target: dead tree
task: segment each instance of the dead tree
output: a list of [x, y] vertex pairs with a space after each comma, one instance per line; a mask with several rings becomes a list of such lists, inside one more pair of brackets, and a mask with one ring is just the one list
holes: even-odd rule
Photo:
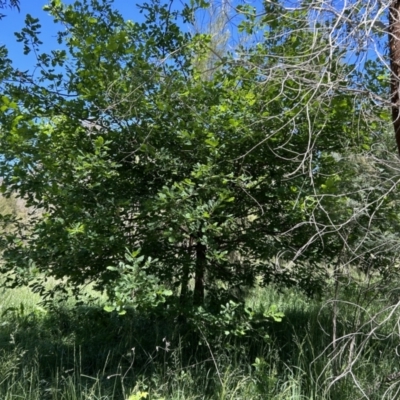
[[390, 5], [389, 10], [389, 52], [391, 72], [390, 87], [391, 93], [391, 97], [392, 119], [395, 133], [395, 137], [399, 154], [400, 156], [400, 98], [399, 94], [400, 88], [400, 0], [393, 0]]

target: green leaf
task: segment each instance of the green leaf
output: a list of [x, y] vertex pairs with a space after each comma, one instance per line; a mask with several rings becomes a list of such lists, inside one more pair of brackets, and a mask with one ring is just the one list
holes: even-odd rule
[[95, 141], [95, 147], [97, 148], [101, 148], [103, 146], [104, 142], [104, 141], [103, 137], [99, 136], [98, 136]]

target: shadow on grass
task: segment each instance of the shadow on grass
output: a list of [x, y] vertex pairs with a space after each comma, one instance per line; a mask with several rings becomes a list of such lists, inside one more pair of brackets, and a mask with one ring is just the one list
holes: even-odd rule
[[[151, 375], [167, 357], [168, 340], [173, 333], [173, 323], [149, 315], [141, 316], [131, 311], [128, 315], [121, 317], [113, 313], [107, 313], [99, 306], [81, 307], [71, 308], [60, 307], [46, 313], [31, 313], [23, 316], [17, 311], [7, 312], [0, 323], [0, 376], [14, 378], [19, 367], [35, 369], [39, 374], [38, 381], [49, 382], [70, 376], [79, 377], [81, 385], [86, 380], [90, 383], [94, 378], [111, 389], [117, 398], [123, 398], [121, 391], [114, 386], [120, 386], [122, 379], [127, 386], [134, 386], [138, 376]], [[6, 380], [0, 379], [0, 384]]]
[[[274, 398], [282, 389], [282, 383], [295, 378], [304, 396], [321, 399], [330, 397], [313, 397], [323, 382], [331, 376], [329, 351], [325, 352], [332, 340], [332, 311], [327, 307], [321, 310], [321, 304], [316, 302], [314, 306], [287, 308], [282, 322], [268, 321], [263, 327], [270, 337], [266, 340], [260, 337], [255, 326], [254, 334], [241, 337], [216, 336], [213, 340], [198, 347], [188, 327], [182, 339], [182, 330], [171, 317], [139, 314], [131, 310], [124, 316], [105, 312], [101, 306], [58, 307], [48, 312], [42, 311], [25, 314], [23, 310], [12, 310], [4, 315], [0, 321], [0, 399], [10, 386], [27, 379], [30, 370], [39, 394], [35, 399], [89, 398], [87, 394], [75, 397], [56, 397], [53, 390], [64, 390], [66, 385], [72, 385], [82, 391], [95, 384], [99, 394], [94, 398], [126, 399], [133, 388], [146, 388], [140, 383], [149, 382], [162, 391], [163, 395], [176, 389], [174, 382], [181, 387], [191, 385], [190, 392], [201, 394], [205, 398], [220, 398], [226, 381], [232, 380], [232, 387], [237, 387], [240, 380], [254, 384], [254, 391], [247, 394], [247, 398]], [[366, 348], [360, 361], [365, 371], [359, 370], [365, 382], [372, 381], [379, 375], [391, 373], [393, 363], [392, 350], [395, 346], [389, 337], [385, 340], [374, 342]], [[352, 330], [353, 313], [345, 309], [338, 320], [338, 336]], [[354, 398], [354, 385], [344, 380], [338, 390], [342, 399]]]

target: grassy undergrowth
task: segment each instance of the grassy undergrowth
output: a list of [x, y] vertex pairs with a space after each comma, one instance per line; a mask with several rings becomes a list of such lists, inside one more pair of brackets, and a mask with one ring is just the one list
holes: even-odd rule
[[[254, 309], [261, 310], [273, 304], [286, 315], [282, 322], [270, 322], [267, 327], [269, 339], [258, 337], [256, 332], [248, 337], [236, 338], [224, 336], [211, 340], [203, 339], [203, 345], [196, 348], [186, 346], [187, 341], [177, 333], [175, 321], [131, 312], [124, 316], [103, 312], [101, 304], [77, 307], [73, 303], [61, 304], [50, 311], [38, 306], [40, 299], [26, 289], [0, 290], [0, 399], [58, 400], [105, 399], [137, 400], [144, 398], [156, 400], [201, 399], [274, 399], [278, 400], [323, 399], [398, 398], [398, 378], [391, 379], [399, 370], [399, 358], [396, 351], [399, 341], [396, 331], [397, 309], [393, 308], [379, 314], [384, 301], [387, 308], [388, 298], [382, 294], [364, 295], [360, 303], [360, 294], [346, 288], [341, 294], [344, 301], [338, 305], [339, 312], [337, 333], [342, 339], [332, 346], [332, 304], [323, 299], [311, 300], [295, 290], [281, 292], [271, 287], [252, 291], [246, 300]], [[341, 376], [340, 380], [334, 383], [334, 376]], [[376, 315], [375, 322], [371, 322], [371, 315]]]

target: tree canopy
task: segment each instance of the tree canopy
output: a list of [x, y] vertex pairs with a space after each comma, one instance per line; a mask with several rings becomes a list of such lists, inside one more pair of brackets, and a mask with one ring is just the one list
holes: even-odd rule
[[[4, 195], [16, 193], [37, 211], [28, 222], [15, 220], [18, 227], [4, 238], [2, 272], [9, 275], [9, 284], [29, 283], [35, 290], [45, 291], [44, 281], [50, 276], [59, 280], [58, 290], [69, 287], [78, 292], [80, 285], [92, 282], [110, 295], [110, 308], [122, 313], [127, 306], [143, 308], [165, 307], [185, 316], [198, 309], [217, 315], [226, 304], [240, 304], [240, 289], [253, 286], [256, 280], [298, 286], [311, 295], [322, 289], [331, 265], [338, 263], [364, 265], [371, 253], [383, 271], [396, 255], [398, 243], [395, 234], [399, 221], [395, 159], [387, 132], [391, 122], [387, 104], [376, 100], [389, 86], [383, 63], [368, 54], [363, 71], [347, 52], [354, 41], [349, 35], [347, 44], [338, 45], [347, 26], [334, 14], [316, 16], [316, 5], [289, 8], [278, 2], [264, 3], [260, 14], [250, 6], [237, 6], [239, 43], [235, 48], [227, 38], [226, 51], [215, 54], [213, 36], [205, 32], [188, 33], [204, 3], [176, 10], [158, 0], [139, 6], [146, 19], [143, 23], [125, 20], [109, 1], [86, 0], [69, 5], [54, 0], [45, 8], [63, 27], [57, 36], [61, 47], [48, 53], [41, 52], [40, 20], [28, 15], [25, 28], [16, 35], [27, 53], [34, 51], [38, 62], [35, 68], [22, 73], [14, 67], [4, 51], [1, 56], [0, 170]], [[212, 74], [207, 68], [212, 53]]]

